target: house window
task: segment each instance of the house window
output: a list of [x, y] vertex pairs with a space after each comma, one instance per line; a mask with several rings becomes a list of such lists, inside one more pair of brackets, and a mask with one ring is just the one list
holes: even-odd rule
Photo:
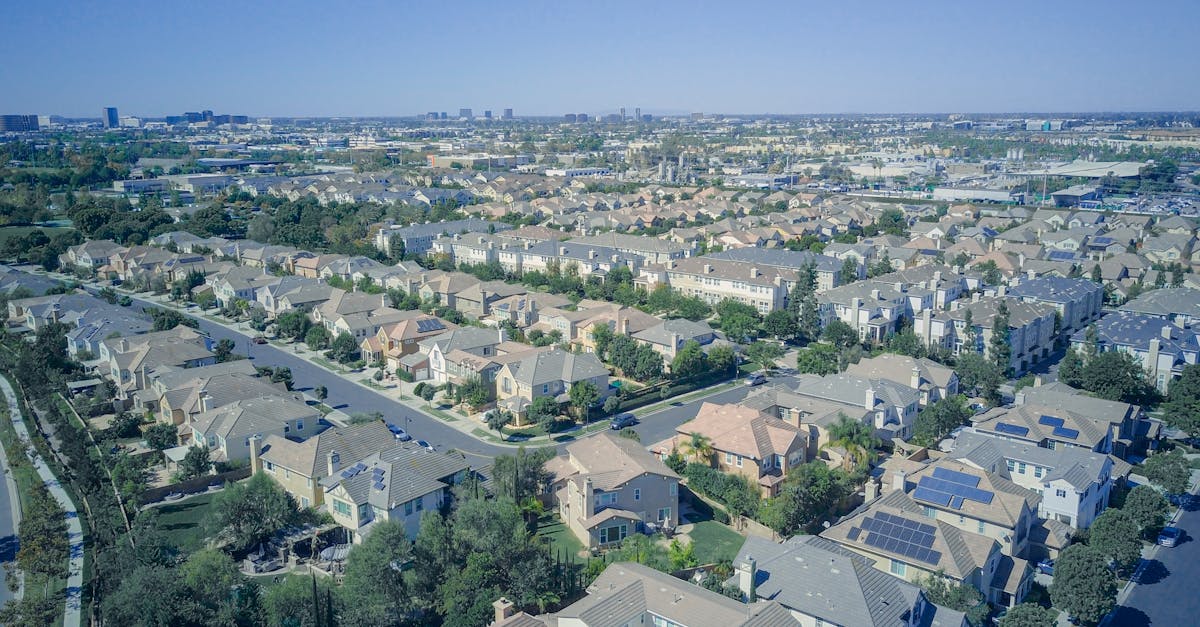
[[673, 496], [677, 496], [677, 492], [678, 484], [672, 482], [669, 486], [669, 495]]
[[423, 496], [415, 500], [415, 511], [419, 512], [423, 511]]
[[605, 544], [619, 542], [627, 537], [627, 525], [622, 524], [604, 528], [599, 530], [599, 544]]
[[268, 461], [263, 464], [265, 465], [264, 466], [266, 471], [271, 473], [275, 473], [275, 467], [273, 463]]
[[743, 466], [743, 456], [739, 455], [736, 458], [736, 466], [739, 467], [739, 468]]
[[404, 503], [404, 511], [406, 516], [411, 515], [414, 510], [414, 505], [412, 500], [408, 502]]
[[1010, 473], [1015, 471], [1016, 469], [1016, 462], [1013, 460], [1007, 460], [1007, 467]]
[[890, 566], [890, 570], [891, 574], [902, 577], [906, 575], [906, 564], [892, 558]]
[[308, 508], [310, 505], [310, 500], [306, 497], [301, 497], [300, 499], [300, 503], [302, 508]]
[[340, 500], [334, 499], [333, 506], [334, 511], [340, 515], [349, 517], [351, 514], [351, 508], [350, 504]]
[[507, 378], [503, 378], [502, 389], [505, 394], [511, 393], [511, 379]]
[[296, 428], [299, 432], [304, 430], [304, 421], [302, 420], [297, 420], [296, 423]]
[[543, 384], [542, 389], [542, 394], [545, 395], [549, 393], [549, 384], [547, 383], [548, 384]]
[[635, 488], [633, 492], [633, 499], [636, 501], [640, 501], [641, 492], [640, 488]]
[[1034, 469], [1034, 474], [1036, 478], [1041, 478], [1043, 475], [1043, 468], [1039, 466], [1035, 466]]
[[732, 464], [733, 462], [733, 457], [732, 453], [726, 452], [725, 455], [725, 463], [728, 464]]
[[980, 520], [977, 525], [977, 532], [980, 534], [984, 534], [986, 530], [986, 524], [984, 521]]
[[932, 519], [936, 519], [937, 513], [935, 509], [929, 506], [923, 506], [922, 507], [923, 511], [923, 515], [927, 517]]
[[1018, 472], [1021, 474], [1026, 474], [1027, 468], [1027, 467], [1026, 463], [1021, 462], [1023, 463], [1019, 463], [1018, 468]]
[[1067, 495], [1065, 490], [1061, 489], [1056, 489], [1056, 496], [1060, 498], [1065, 498]]
[[671, 513], [672, 511], [670, 507], [666, 507], [664, 508], [660, 508], [657, 512], [657, 519], [660, 521], [669, 521], [671, 518]]

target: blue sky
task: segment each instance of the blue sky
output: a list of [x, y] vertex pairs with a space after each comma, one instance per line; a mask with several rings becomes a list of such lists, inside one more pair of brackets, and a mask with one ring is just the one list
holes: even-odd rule
[[144, 1], [60, 2], [8, 2], [0, 27], [0, 113], [32, 113], [98, 117], [101, 106], [116, 105], [123, 114], [154, 116], [204, 109], [257, 116], [411, 115], [423, 112], [513, 108], [517, 114], [606, 113], [625, 105], [628, 110], [744, 113], [1133, 111], [1200, 109], [1196, 28], [1200, 21], [1200, 1], [898, 1], [893, 0], [686, 2], [648, 0], [453, 2], [395, 0], [391, 2]]

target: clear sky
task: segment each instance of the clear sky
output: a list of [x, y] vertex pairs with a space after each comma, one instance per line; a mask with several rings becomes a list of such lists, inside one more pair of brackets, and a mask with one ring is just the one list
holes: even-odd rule
[[1200, 0], [1005, 0], [996, 2], [923, 0], [627, 1], [622, 0], [486, 1], [393, 0], [380, 2], [117, 0], [78, 2], [8, 0], [0, 11], [0, 112], [98, 117], [102, 106], [117, 106], [123, 115], [159, 116], [203, 109], [255, 116], [337, 116], [411, 115], [425, 112], [514, 108], [517, 115], [612, 112], [621, 106], [647, 111], [751, 113], [927, 112], [1045, 112], [1191, 110], [1200, 109]]

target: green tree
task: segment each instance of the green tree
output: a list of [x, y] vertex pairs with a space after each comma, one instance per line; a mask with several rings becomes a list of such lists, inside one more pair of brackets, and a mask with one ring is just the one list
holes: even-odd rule
[[1135, 565], [1140, 558], [1141, 545], [1139, 525], [1129, 513], [1120, 509], [1110, 508], [1099, 515], [1093, 522], [1089, 530], [1088, 544], [1106, 557], [1114, 561], [1119, 570], [1125, 571]]
[[849, 494], [853, 489], [844, 471], [831, 468], [822, 461], [818, 460], [793, 467], [781, 486], [777, 497], [765, 501], [759, 509], [759, 519], [780, 534], [789, 535], [799, 531], [811, 530], [819, 525], [820, 521], [830, 513], [837, 502]]
[[321, 619], [324, 612], [314, 612], [314, 583], [317, 591], [316, 600], [334, 601], [332, 578], [307, 576], [293, 574], [286, 577], [282, 583], [265, 588], [263, 602], [266, 624], [270, 627], [319, 627], [323, 625], [333, 626]]
[[41, 482], [34, 482], [29, 489], [29, 498], [25, 499], [22, 518], [18, 526], [18, 549], [16, 553], [16, 565], [27, 577], [27, 585], [39, 580], [43, 583], [42, 595], [47, 596], [51, 593], [47, 585], [54, 579], [66, 577], [69, 548], [67, 532], [66, 513], [46, 487]]
[[690, 542], [686, 544], [681, 544], [677, 538], [672, 540], [668, 548], [668, 556], [672, 570], [680, 570], [698, 565], [698, 561], [695, 555], [694, 544]]
[[561, 408], [559, 403], [555, 398], [548, 396], [540, 396], [535, 398], [527, 410], [529, 420], [536, 423], [544, 429], [549, 431], [553, 424], [559, 420]]
[[339, 363], [346, 364], [355, 361], [360, 354], [359, 347], [353, 336], [346, 332], [342, 332], [335, 338], [330, 346], [329, 355]]
[[834, 374], [839, 372], [839, 350], [831, 344], [819, 343], [812, 343], [805, 348], [798, 350], [797, 367], [799, 372], [821, 375]]
[[677, 353], [671, 364], [672, 375], [678, 379], [682, 379], [702, 374], [705, 370], [705, 356], [698, 342], [689, 339]]
[[230, 338], [223, 338], [214, 345], [213, 351], [218, 362], [225, 362], [233, 360], [239, 357], [233, 353], [236, 344]]
[[229, 542], [235, 550], [252, 548], [292, 522], [296, 514], [296, 501], [267, 475], [260, 473], [252, 475], [246, 482], [230, 483], [214, 497], [210, 507], [208, 525], [214, 535]]
[[914, 427], [913, 443], [923, 446], [933, 446], [954, 429], [967, 423], [971, 413], [964, 396], [957, 395], [936, 401], [922, 409], [915, 420]]
[[822, 339], [840, 348], [847, 348], [861, 344], [861, 339], [858, 331], [845, 322], [836, 319], [829, 322], [822, 333]]
[[594, 344], [597, 357], [606, 361], [609, 347], [614, 336], [611, 328], [605, 323], [592, 325], [591, 336]]
[[570, 404], [575, 408], [576, 414], [578, 419], [586, 419], [593, 404], [595, 404], [599, 398], [599, 392], [596, 386], [593, 382], [585, 380], [572, 383], [569, 392]]
[[1180, 378], [1171, 383], [1166, 400], [1162, 407], [1167, 424], [1183, 431], [1194, 437], [1200, 437], [1200, 365], [1192, 364], [1184, 367]]
[[1115, 605], [1117, 586], [1112, 572], [1108, 567], [1108, 558], [1091, 546], [1075, 544], [1063, 550], [1056, 561], [1054, 579], [1050, 589], [1050, 595], [1053, 605], [1071, 616], [1089, 623], [1098, 623]]
[[330, 332], [323, 327], [319, 326], [313, 326], [305, 333], [304, 340], [309, 349], [314, 350], [321, 350], [329, 347], [330, 337]]
[[786, 340], [790, 339], [796, 335], [797, 328], [796, 318], [784, 310], [776, 310], [771, 312], [764, 318], [763, 326], [764, 331], [778, 340]]
[[1003, 374], [994, 362], [988, 360], [978, 353], [969, 352], [959, 355], [955, 370], [959, 377], [962, 389], [967, 390], [984, 398], [992, 405], [997, 405], [1000, 401], [999, 387], [1003, 381]]
[[328, 392], [327, 387], [323, 385], [319, 385], [314, 388], [314, 394], [318, 401], [325, 401], [328, 397]]
[[1182, 494], [1187, 491], [1190, 474], [1190, 467], [1186, 458], [1180, 449], [1153, 454], [1143, 462], [1141, 470], [1142, 474], [1169, 494]]
[[747, 359], [754, 363], [758, 364], [764, 369], [771, 369], [776, 367], [776, 360], [784, 355], [784, 350], [782, 346], [769, 342], [757, 341], [752, 343], [747, 347], [746, 352]]
[[393, 520], [385, 520], [376, 523], [370, 534], [359, 544], [354, 546], [347, 557], [345, 576], [341, 591], [343, 599], [343, 620], [349, 624], [370, 625], [399, 624], [406, 613], [414, 607], [409, 587], [405, 582], [403, 569], [413, 558], [413, 551], [402, 522]]
[[179, 466], [180, 470], [180, 474], [185, 480], [208, 474], [212, 467], [209, 449], [204, 446], [193, 445], [188, 451]]
[[1082, 374], [1083, 388], [1104, 399], [1135, 404], [1144, 403], [1156, 396], [1154, 389], [1147, 380], [1145, 372], [1130, 353], [1115, 351], [1104, 351], [1088, 359]]
[[858, 280], [859, 276], [859, 263], [854, 257], [849, 257], [844, 260], [839, 273], [840, 280], [840, 284], [849, 284]]
[[293, 310], [278, 315], [276, 319], [277, 330], [279, 335], [286, 338], [297, 340], [303, 339], [312, 325], [306, 313], [299, 310]]
[[244, 605], [238, 602], [239, 592], [247, 584], [237, 565], [229, 555], [218, 549], [203, 549], [191, 555], [179, 568], [179, 577], [191, 605], [197, 608], [205, 618], [204, 623], [220, 622], [224, 618], [242, 618], [237, 624], [249, 624], [257, 622], [259, 618], [253, 608], [253, 604]]
[[993, 319], [992, 332], [990, 340], [989, 355], [992, 361], [1000, 371], [1002, 377], [1007, 377], [1011, 369], [1011, 358], [1012, 354], [1009, 310], [1004, 299], [1001, 299]]
[[198, 322], [172, 309], [156, 308], [147, 308], [147, 313], [149, 313], [153, 321], [153, 331], [164, 331], [173, 329], [177, 326], [183, 325], [193, 328], [198, 328]]
[[1010, 608], [1006, 614], [999, 619], [999, 627], [1055, 627], [1057, 623], [1057, 614], [1054, 610], [1041, 607], [1035, 603], [1025, 602]]
[[496, 496], [512, 499], [516, 503], [532, 496], [536, 496], [549, 481], [550, 477], [543, 467], [554, 455], [553, 446], [528, 451], [521, 446], [514, 455], [498, 455], [493, 462], [493, 479]]
[[872, 426], [844, 415], [839, 415], [838, 420], [829, 427], [829, 442], [821, 448], [840, 448], [845, 452], [844, 465], [846, 469], [864, 469], [869, 466], [872, 459], [874, 449], [880, 444], [879, 440], [874, 434], [874, 430]]
[[989, 609], [981, 593], [969, 584], [954, 583], [949, 580], [939, 571], [921, 579], [916, 583], [925, 590], [928, 600], [932, 603], [966, 613], [968, 622], [973, 625], [982, 625], [987, 616]]
[[1169, 503], [1166, 497], [1152, 486], [1146, 485], [1139, 485], [1130, 490], [1126, 497], [1121, 509], [1130, 515], [1144, 536], [1147, 532], [1156, 534], [1162, 527], [1169, 513]]
[[686, 457], [692, 459], [694, 463], [709, 464], [711, 459], [715, 452], [711, 440], [708, 436], [695, 432], [689, 434], [688, 439], [683, 442], [680, 452]]
[[1083, 381], [1084, 363], [1082, 358], [1077, 351], [1072, 348], [1068, 348], [1059, 364], [1058, 378], [1063, 383], [1069, 386], [1077, 388], [1083, 388]]
[[493, 430], [500, 434], [501, 440], [504, 440], [503, 427], [509, 423], [510, 419], [509, 415], [499, 409], [494, 409], [485, 414], [485, 421], [489, 429]]
[[158, 423], [146, 429], [144, 433], [145, 440], [150, 447], [159, 451], [174, 447], [178, 445], [178, 437], [176, 425], [167, 423], [168, 424]]

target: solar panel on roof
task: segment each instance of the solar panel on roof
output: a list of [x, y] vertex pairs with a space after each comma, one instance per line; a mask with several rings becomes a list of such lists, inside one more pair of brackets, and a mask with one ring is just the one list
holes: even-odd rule
[[1109, 237], [1098, 237], [1093, 240], [1093, 243], [1100, 245], [1107, 245], [1113, 243], [1113, 238]]
[[847, 534], [848, 539], [855, 542], [858, 538], [862, 530], [857, 527], [852, 527]]
[[385, 489], [385, 484], [382, 482], [375, 482], [373, 486], [375, 490], [381, 490]]
[[1039, 416], [1039, 424], [1055, 427], [1062, 427], [1065, 421], [1061, 418], [1045, 415]]
[[918, 500], [940, 505], [944, 506], [950, 503], [951, 495], [933, 490], [919, 485], [913, 492], [913, 497]]
[[936, 467], [933, 471], [934, 477], [955, 483], [972, 487], [977, 487], [981, 479], [976, 476], [942, 467]]
[[1030, 432], [1028, 427], [1001, 422], [998, 422], [994, 427], [995, 432], [1018, 436], [1025, 436]]
[[959, 496], [953, 496], [950, 505], [955, 509], [961, 509], [963, 502], [963, 497]]
[[1059, 437], [1065, 437], [1071, 439], [1076, 439], [1079, 435], [1079, 430], [1067, 428], [1059, 426], [1053, 429], [1052, 434]]
[[347, 479], [355, 475], [353, 469], [347, 469], [340, 474], [343, 479]]

